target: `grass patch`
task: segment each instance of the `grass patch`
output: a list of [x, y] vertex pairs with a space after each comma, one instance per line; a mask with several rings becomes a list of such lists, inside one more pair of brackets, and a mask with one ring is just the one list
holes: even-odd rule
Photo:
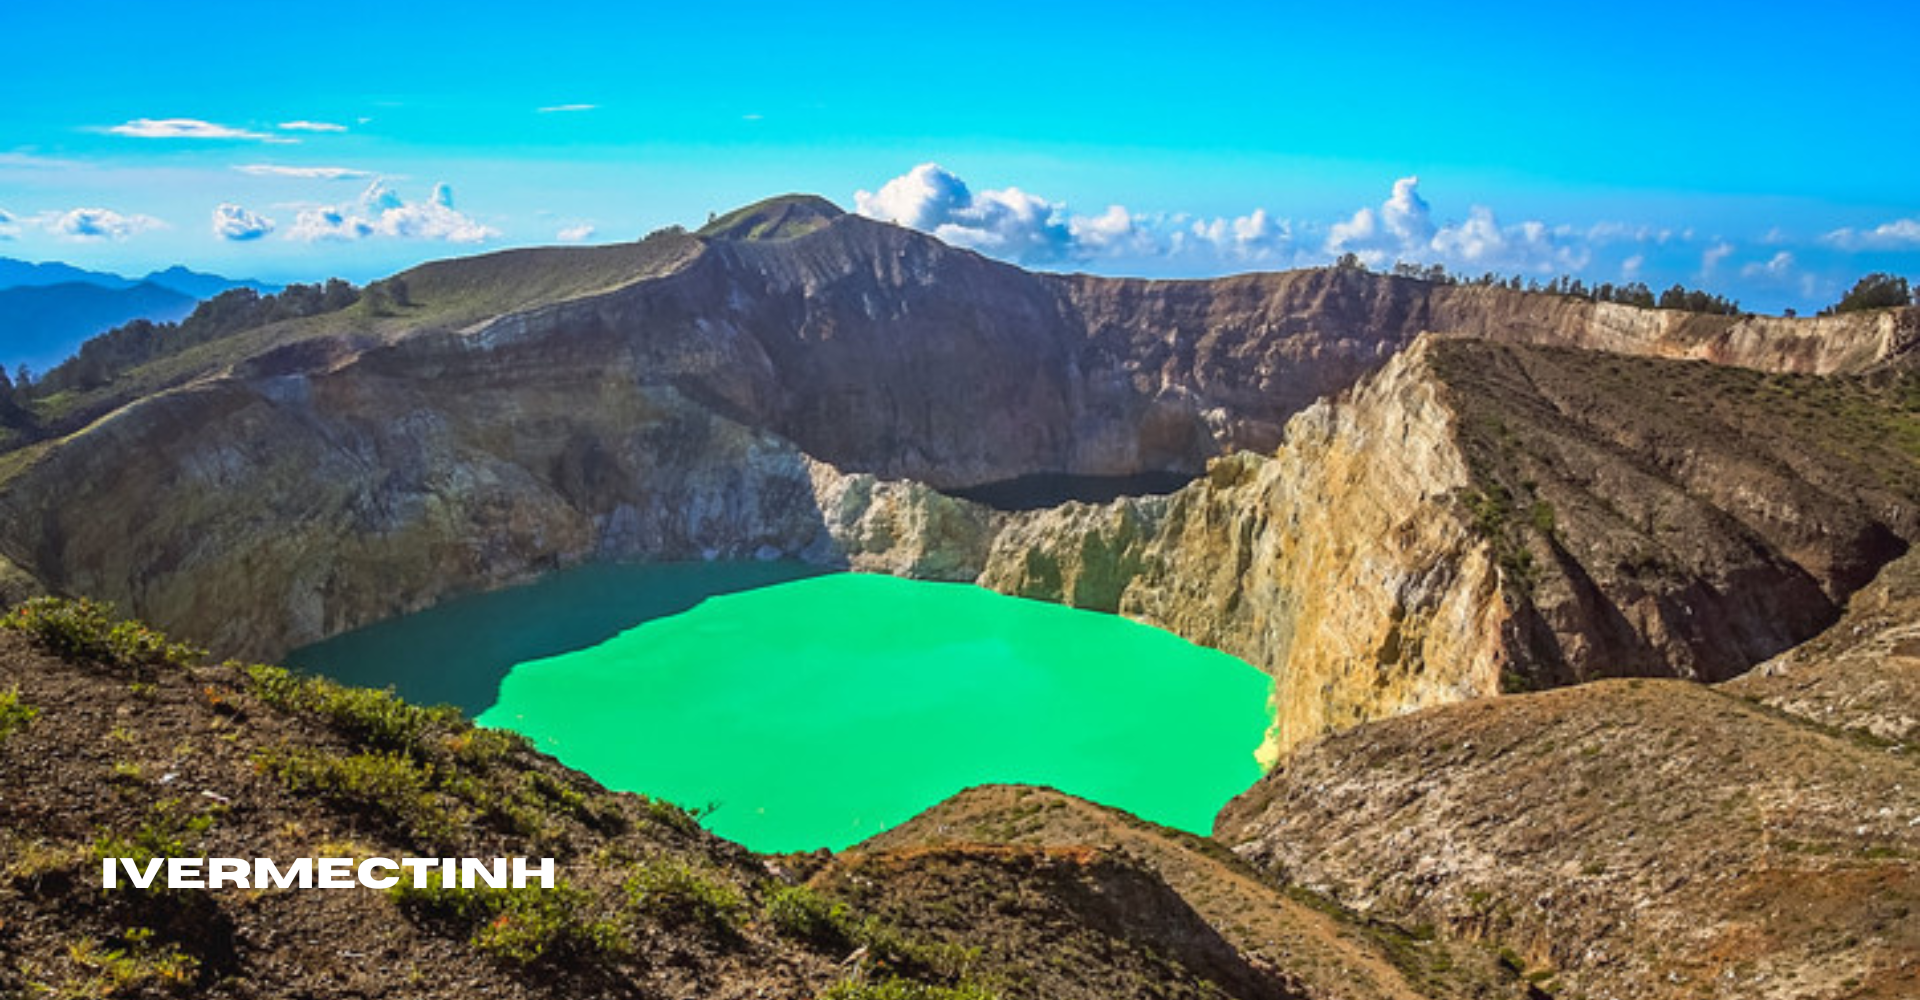
[[932, 985], [899, 978], [890, 978], [879, 982], [866, 982], [846, 981], [836, 984], [820, 995], [820, 1000], [997, 1000], [999, 995], [973, 982], [963, 982], [954, 986]]
[[188, 857], [197, 856], [197, 844], [217, 821], [220, 807], [215, 806], [203, 812], [194, 812], [183, 807], [178, 799], [167, 799], [153, 804], [144, 820], [132, 831], [103, 833], [93, 842], [90, 861], [96, 862], [106, 858], [129, 858], [137, 865], [144, 866], [156, 858]]
[[142, 995], [153, 989], [166, 990], [188, 984], [198, 974], [200, 962], [174, 945], [156, 942], [151, 928], [136, 927], [123, 932], [117, 945], [109, 945], [91, 937], [84, 937], [67, 945], [67, 958], [83, 973], [80, 977], [59, 987], [41, 987], [55, 996], [83, 998]]
[[414, 919], [459, 929], [475, 949], [502, 962], [518, 965], [605, 960], [625, 955], [630, 948], [618, 925], [611, 920], [586, 917], [588, 897], [563, 883], [553, 888], [462, 888], [446, 885], [436, 876], [428, 886], [416, 889], [406, 879], [387, 891], [396, 904]]
[[768, 892], [763, 906], [766, 919], [778, 934], [823, 950], [842, 952], [865, 947], [871, 960], [883, 967], [964, 984], [979, 955], [979, 949], [955, 944], [918, 939], [876, 915], [860, 916], [849, 904], [834, 899], [807, 886], [779, 886]]
[[517, 744], [510, 736], [476, 736], [458, 709], [451, 706], [418, 707], [399, 698], [392, 690], [344, 686], [320, 677], [299, 677], [281, 667], [256, 665], [245, 668], [256, 694], [268, 704], [287, 712], [316, 714], [326, 719], [338, 732], [358, 742], [420, 758], [427, 756], [425, 742], [431, 734], [460, 739], [469, 759], [477, 763], [502, 757]]
[[776, 932], [786, 937], [824, 948], [840, 948], [852, 943], [848, 928], [853, 924], [848, 904], [833, 900], [807, 886], [779, 886], [768, 892], [764, 905], [765, 916]]
[[717, 878], [701, 872], [680, 861], [655, 859], [643, 862], [636, 866], [624, 885], [629, 904], [637, 912], [664, 923], [697, 926], [721, 933], [731, 932], [744, 922], [746, 911], [744, 899], [738, 890]]
[[460, 826], [459, 818], [442, 803], [436, 792], [435, 772], [431, 765], [423, 765], [402, 754], [389, 752], [342, 755], [323, 751], [281, 748], [259, 752], [255, 759], [261, 767], [279, 777], [291, 792], [316, 794], [340, 805], [363, 810], [391, 823], [423, 843], [438, 847], [451, 845]]
[[37, 707], [21, 702], [17, 687], [5, 692], [0, 692], [0, 743], [17, 733], [23, 731], [38, 717], [40, 711]]

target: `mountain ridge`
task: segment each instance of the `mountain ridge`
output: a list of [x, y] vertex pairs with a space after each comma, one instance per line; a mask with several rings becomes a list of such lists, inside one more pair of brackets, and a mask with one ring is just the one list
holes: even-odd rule
[[95, 334], [136, 319], [170, 323], [186, 317], [195, 303], [236, 287], [268, 294], [279, 286], [195, 271], [178, 264], [136, 278], [79, 268], [59, 262], [36, 263], [0, 257], [0, 337], [5, 337], [2, 360], [10, 366], [24, 363], [41, 372], [70, 357], [82, 341]]

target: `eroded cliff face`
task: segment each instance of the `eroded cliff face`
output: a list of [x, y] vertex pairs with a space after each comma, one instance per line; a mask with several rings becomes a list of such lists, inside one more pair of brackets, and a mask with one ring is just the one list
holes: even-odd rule
[[1123, 613], [1245, 658], [1275, 677], [1267, 760], [1322, 732], [1477, 696], [1629, 675], [1723, 680], [1816, 634], [1838, 615], [1842, 601], [1920, 536], [1920, 470], [1909, 451], [1904, 378], [1833, 380], [1567, 350], [1428, 338], [1347, 394], [1296, 415], [1271, 458], [1244, 454], [1214, 461], [1207, 476], [1173, 496], [1011, 517], [996, 539], [979, 582], [1012, 593]]
[[[1274, 723], [1264, 758], [1329, 727], [1496, 691], [1506, 654], [1501, 632], [1508, 615], [1489, 547], [1461, 514], [1453, 494], [1469, 485], [1468, 471], [1452, 437], [1452, 415], [1427, 371], [1425, 346], [1395, 361], [1346, 400], [1316, 405], [1292, 419], [1281, 449], [1271, 459], [1244, 454], [1214, 462], [1205, 478], [1164, 500], [1124, 502], [1098, 515], [1089, 510], [1042, 514], [1002, 536], [980, 582], [1009, 593], [1074, 602], [1082, 593], [1118, 594], [1107, 607], [1249, 660], [1274, 676]], [[1119, 557], [1088, 566], [1087, 552]]]
[[788, 442], [716, 416], [667, 386], [647, 386], [595, 371], [551, 370], [546, 380], [525, 370], [504, 382], [491, 367], [441, 364], [430, 379], [391, 368], [384, 376], [359, 368], [251, 382], [223, 380], [139, 404], [145, 410], [95, 426], [81, 446], [53, 449], [0, 500], [8, 523], [32, 526], [35, 569], [64, 589], [133, 607], [226, 654], [268, 657], [334, 633], [428, 605], [452, 593], [495, 587], [588, 559], [679, 559], [796, 555], [823, 533], [805, 459]]

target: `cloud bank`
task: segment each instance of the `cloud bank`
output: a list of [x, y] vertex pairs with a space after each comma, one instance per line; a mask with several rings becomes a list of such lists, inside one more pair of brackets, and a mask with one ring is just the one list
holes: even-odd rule
[[1652, 239], [1656, 231], [1617, 226], [1592, 236], [1536, 220], [1504, 223], [1489, 206], [1471, 206], [1464, 220], [1441, 222], [1421, 192], [1418, 176], [1395, 180], [1385, 201], [1329, 222], [1291, 220], [1257, 207], [1244, 215], [1198, 218], [1183, 214], [1140, 213], [1116, 204], [1095, 215], [1077, 214], [1067, 205], [1012, 187], [977, 191], [939, 164], [925, 163], [871, 191], [856, 192], [856, 210], [863, 215], [932, 233], [947, 242], [1028, 264], [1081, 263], [1102, 260], [1173, 259], [1199, 264], [1297, 266], [1326, 263], [1350, 252], [1374, 267], [1401, 261], [1442, 264], [1463, 271], [1513, 271], [1544, 274], [1583, 270], [1591, 261], [1590, 245], [1600, 239], [1616, 242]]
[[455, 209], [450, 186], [438, 183], [426, 201], [408, 201], [377, 180], [353, 202], [302, 208], [288, 232], [288, 238], [303, 241], [349, 241], [381, 236], [400, 239], [431, 240], [459, 243], [478, 243], [500, 235], [500, 231], [483, 224]]
[[296, 120], [278, 123], [277, 128], [283, 131], [296, 131], [322, 133], [337, 133], [347, 131], [347, 127], [336, 123], [306, 120]]

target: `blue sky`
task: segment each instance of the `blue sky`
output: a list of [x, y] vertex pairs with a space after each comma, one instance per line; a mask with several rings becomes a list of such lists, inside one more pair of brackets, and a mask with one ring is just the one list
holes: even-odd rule
[[1907, 52], [1911, 16], [1896, 3], [1833, 3], [1802, 7], [1628, 2], [1603, 11], [1530, 4], [893, 4], [543, 5], [425, 2], [402, 4], [0, 4], [0, 255], [139, 272], [173, 263], [272, 280], [375, 277], [425, 259], [530, 243], [625, 240], [774, 193], [804, 189], [1031, 266], [1115, 273], [1193, 275], [1316, 264], [1349, 249], [1375, 261], [1443, 262], [1451, 269], [1704, 285], [1760, 309], [1818, 307], [1867, 270], [1919, 274], [1920, 63]]

